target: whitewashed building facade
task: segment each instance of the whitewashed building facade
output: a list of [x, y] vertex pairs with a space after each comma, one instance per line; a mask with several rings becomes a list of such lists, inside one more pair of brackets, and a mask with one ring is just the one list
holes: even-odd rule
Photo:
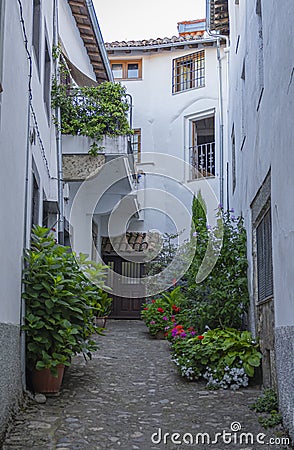
[[[5, 429], [7, 421], [21, 399], [25, 381], [24, 345], [20, 328], [23, 321], [24, 306], [21, 300], [23, 259], [24, 249], [29, 247], [31, 228], [35, 224], [56, 228], [61, 241], [63, 237], [63, 189], [61, 152], [51, 111], [51, 87], [52, 79], [56, 72], [56, 62], [53, 56], [53, 50], [59, 41], [77, 76], [84, 76], [98, 82], [111, 79], [112, 75], [92, 3], [88, 0], [57, 0], [48, 2], [47, 0], [15, 1], [1, 0], [0, 5], [0, 148], [1, 154], [0, 177], [1, 197], [0, 201], [1, 213], [0, 219], [2, 231], [0, 238], [0, 245], [2, 257], [0, 278], [0, 441]], [[91, 41], [92, 48], [88, 48]]]
[[[221, 40], [219, 48], [216, 38], [208, 36], [205, 32], [205, 19], [180, 23], [179, 27], [180, 35], [169, 38], [163, 38], [135, 41], [106, 43], [115, 81], [124, 84], [132, 98], [133, 111], [132, 118], [132, 126], [134, 130], [133, 145], [139, 178], [139, 185], [145, 188], [145, 199], [138, 199], [141, 207], [146, 208], [141, 221], [134, 221], [132, 225], [133, 229], [149, 230], [157, 228], [161, 233], [176, 233], [181, 231], [175, 224], [177, 217], [176, 208], [171, 206], [172, 196], [190, 212], [193, 194], [202, 189], [204, 185], [209, 185], [218, 200], [226, 198], [226, 187], [224, 182], [227, 145], [227, 137], [219, 132], [225, 126], [227, 117], [227, 57], [224, 51], [225, 41]], [[156, 204], [159, 190], [161, 197], [160, 209], [151, 206]]]
[[250, 2], [229, 0], [230, 29], [230, 72], [229, 133], [231, 137], [230, 150], [230, 204], [235, 208], [237, 213], [244, 216], [248, 239], [249, 283], [251, 302], [251, 326], [260, 339], [263, 356], [263, 382], [265, 386], [277, 386], [280, 406], [285, 424], [294, 438], [294, 372], [293, 368], [294, 354], [294, 289], [293, 266], [294, 242], [294, 180], [293, 176], [294, 164], [293, 141], [294, 96], [293, 65], [294, 36], [293, 21], [294, 6], [291, 0], [280, 2], [269, 0], [257, 0]]

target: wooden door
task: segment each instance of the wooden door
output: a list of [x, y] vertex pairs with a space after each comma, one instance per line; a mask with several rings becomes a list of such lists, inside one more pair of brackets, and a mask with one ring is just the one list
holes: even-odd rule
[[144, 272], [144, 264], [127, 261], [120, 257], [107, 255], [104, 255], [104, 262], [116, 273], [129, 278], [129, 280], [121, 281], [115, 281], [113, 276], [110, 273], [107, 285], [112, 287], [115, 292], [118, 292], [122, 295], [113, 295], [109, 294], [113, 299], [112, 313], [110, 317], [114, 319], [139, 319], [140, 317], [142, 304], [145, 300], [145, 285], [141, 282]]

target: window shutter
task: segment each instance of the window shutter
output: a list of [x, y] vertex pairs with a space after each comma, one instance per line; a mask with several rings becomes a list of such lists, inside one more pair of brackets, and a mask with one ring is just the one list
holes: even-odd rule
[[258, 282], [258, 302], [263, 301], [269, 297], [273, 296], [273, 277], [272, 254], [272, 231], [271, 214], [271, 210], [268, 210], [263, 217], [256, 230], [257, 246], [257, 260]]

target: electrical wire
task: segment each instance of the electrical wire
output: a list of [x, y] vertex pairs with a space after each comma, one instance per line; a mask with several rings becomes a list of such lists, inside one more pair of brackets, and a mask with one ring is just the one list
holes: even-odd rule
[[54, 180], [58, 180], [58, 178], [51, 176], [49, 166], [48, 160], [46, 156], [46, 153], [39, 127], [36, 113], [33, 104], [32, 78], [32, 71], [33, 73], [32, 67], [33, 67], [31, 54], [29, 50], [29, 44], [26, 29], [23, 13], [23, 6], [21, 0], [17, 0], [18, 2], [20, 14], [20, 21], [22, 28], [24, 39], [24, 43], [25, 49], [29, 63], [29, 70], [28, 79], [29, 77], [28, 85], [29, 103], [35, 129], [40, 149], [42, 158], [44, 162], [49, 179]]

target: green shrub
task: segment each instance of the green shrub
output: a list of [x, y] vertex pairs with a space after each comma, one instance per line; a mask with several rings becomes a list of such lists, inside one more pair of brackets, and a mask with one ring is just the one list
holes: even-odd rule
[[82, 352], [85, 358], [91, 358], [91, 353], [97, 349], [97, 343], [90, 337], [94, 332], [99, 330], [93, 324], [93, 317], [99, 309], [100, 288], [91, 282], [79, 267], [86, 266], [93, 276], [95, 271], [98, 282], [104, 278], [103, 267], [87, 261], [86, 256], [81, 254], [77, 259], [69, 248], [56, 244], [53, 233], [48, 229], [37, 226], [33, 228], [31, 248], [25, 254], [26, 266], [23, 276], [23, 280], [25, 288], [23, 295], [26, 310], [24, 330], [26, 331], [27, 363], [29, 369], [35, 368], [39, 369], [49, 368], [56, 374], [56, 366], [60, 363], [67, 363], [73, 355]]
[[213, 242], [218, 243], [220, 232], [218, 227], [212, 229], [206, 224], [205, 207], [200, 195], [193, 200], [193, 219], [197, 234], [197, 245], [194, 259], [187, 273], [188, 288], [186, 294], [186, 312], [189, 322], [198, 329], [204, 329], [206, 325], [210, 328], [230, 327], [239, 329], [243, 327], [249, 303], [247, 279], [246, 235], [242, 218], [235, 218], [231, 212], [225, 212], [220, 207], [218, 211], [218, 220], [222, 221], [223, 239], [221, 251], [216, 263], [208, 277], [200, 283], [196, 283], [196, 277], [206, 252], [209, 237]]
[[208, 387], [215, 388], [227, 388], [236, 389], [241, 386], [248, 386], [248, 377], [253, 377], [254, 373], [254, 368], [260, 366], [261, 354], [258, 350], [257, 344], [253, 341], [251, 333], [247, 331], [240, 332], [234, 329], [227, 328], [221, 329], [209, 330], [202, 335], [191, 338], [176, 339], [172, 344], [173, 357], [182, 376], [190, 380], [194, 380], [203, 377], [208, 381]]

